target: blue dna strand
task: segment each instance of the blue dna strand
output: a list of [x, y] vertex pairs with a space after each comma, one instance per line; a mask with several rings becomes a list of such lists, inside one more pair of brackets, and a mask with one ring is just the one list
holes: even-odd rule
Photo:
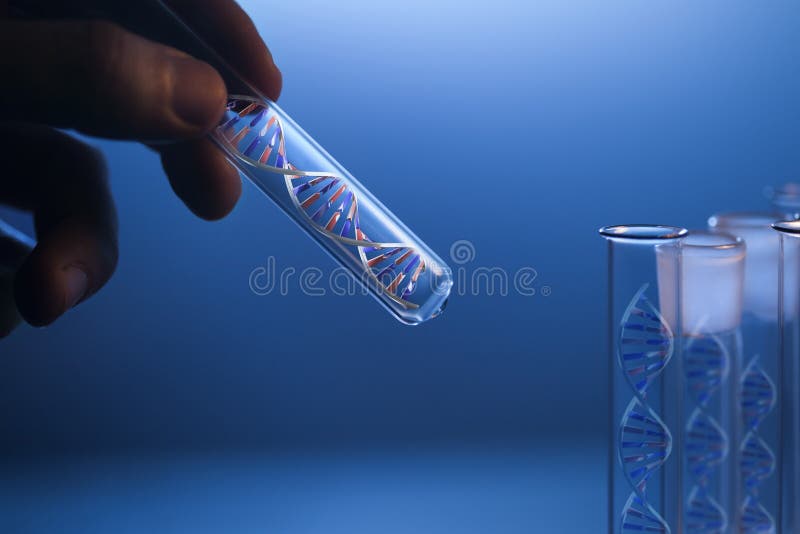
[[687, 465], [693, 484], [687, 499], [686, 520], [686, 532], [715, 534], [725, 532], [729, 521], [726, 512], [710, 493], [710, 485], [714, 470], [724, 462], [729, 453], [729, 439], [719, 423], [708, 411], [709, 402], [727, 379], [729, 372], [730, 357], [723, 344], [714, 336], [688, 338], [684, 348], [685, 360], [685, 373], [689, 396], [694, 405], [686, 427], [687, 436], [685, 445]]
[[621, 420], [618, 439], [618, 457], [622, 468], [631, 487], [631, 493], [622, 512], [621, 533], [656, 532], [671, 533], [669, 526], [648, 501], [646, 492], [648, 479], [666, 462], [672, 447], [672, 436], [666, 426], [647, 402], [648, 388], [669, 362], [673, 353], [673, 334], [660, 314], [644, 294], [649, 284], [645, 284], [637, 291], [622, 317], [617, 358], [626, 380], [631, 387], [633, 396]]
[[419, 308], [410, 298], [417, 287], [420, 276], [430, 268], [435, 271], [438, 267], [427, 263], [423, 255], [407, 244], [375, 241], [369, 238], [362, 227], [359, 212], [359, 199], [351, 186], [344, 177], [329, 172], [299, 169], [292, 164], [287, 153], [285, 128], [277, 114], [264, 102], [249, 97], [237, 96], [229, 98], [226, 114], [216, 132], [217, 139], [224, 143], [236, 156], [247, 164], [277, 175], [282, 179], [291, 202], [299, 215], [317, 232], [336, 243], [354, 248], [354, 255], [361, 264], [364, 274], [375, 282], [390, 299], [408, 309]]
[[773, 452], [759, 434], [759, 428], [764, 420], [775, 408], [777, 392], [774, 383], [758, 363], [759, 358], [757, 354], [749, 364], [742, 376], [741, 393], [742, 413], [746, 433], [741, 448], [741, 469], [745, 493], [745, 499], [742, 506], [741, 533], [775, 533], [775, 521], [759, 500], [759, 488], [765, 480], [773, 474], [776, 466], [776, 459]]

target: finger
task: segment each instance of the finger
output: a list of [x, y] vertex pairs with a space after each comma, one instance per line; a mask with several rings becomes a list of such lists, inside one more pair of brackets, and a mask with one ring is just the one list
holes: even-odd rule
[[[167, 0], [167, 5], [245, 79], [272, 100], [278, 100], [282, 87], [282, 76], [271, 54], [248, 15], [232, 0]], [[241, 192], [241, 181], [237, 172], [213, 144], [205, 140], [179, 143], [171, 147], [159, 147], [164, 168], [168, 175], [174, 191], [195, 214], [207, 219], [215, 219], [225, 215], [232, 209]], [[247, 88], [236, 86], [236, 81], [225, 78], [231, 92], [249, 92]]]
[[[269, 50], [259, 34], [252, 20], [242, 8], [233, 0], [167, 0], [166, 4], [245, 79], [272, 100], [278, 100], [282, 86], [282, 76]], [[240, 92], [246, 89], [231, 86], [230, 92]], [[229, 86], [234, 84], [229, 80]]]
[[0, 338], [8, 336], [21, 321], [14, 299], [13, 288], [14, 275], [29, 254], [35, 244], [30, 238], [4, 222], [0, 219]]
[[[48, 325], [67, 310], [96, 292], [112, 276], [117, 260], [117, 221], [107, 182], [105, 165], [98, 152], [72, 137], [46, 127], [4, 123], [0, 128], [0, 167], [5, 170], [4, 179], [0, 181], [0, 201], [33, 211], [38, 242], [17, 271], [14, 282], [14, 295], [17, 308], [24, 319], [34, 325]], [[35, 172], [31, 172], [32, 161], [36, 161]]]
[[0, 339], [7, 337], [21, 322], [21, 318], [16, 308], [13, 293], [13, 274], [0, 269]]
[[[76, 0], [69, 2], [50, 0], [39, 0], [35, 2], [17, 1], [19, 14], [23, 16], [53, 19], [85, 17], [88, 12], [97, 17], [115, 21], [137, 34], [184, 51], [195, 57], [211, 64], [221, 73], [231, 92], [251, 92], [237, 83], [237, 74], [241, 76], [271, 99], [276, 100], [281, 90], [281, 73], [276, 67], [270, 52], [260, 37], [251, 19], [233, 0], [167, 0], [164, 4], [192, 29], [189, 31], [166, 12], [160, 1], [110, 2], [106, 0]], [[211, 46], [225, 63], [221, 64], [205, 43]], [[230, 72], [226, 64], [230, 64], [235, 69], [236, 73]], [[203, 42], [199, 41], [192, 33], [199, 35]]]
[[[282, 87], [282, 76], [271, 54], [248, 15], [232, 0], [167, 0], [167, 5], [245, 79], [272, 100], [278, 100]], [[163, 166], [168, 175], [174, 191], [195, 214], [207, 219], [217, 219], [230, 211], [241, 193], [241, 181], [237, 172], [227, 161], [221, 152], [208, 141], [189, 141], [164, 149], [160, 147]], [[236, 81], [225, 78], [231, 92], [248, 92], [247, 88], [235, 86]]]
[[65, 312], [93, 294], [109, 279], [116, 265], [116, 242], [112, 245], [110, 236], [104, 233], [94, 221], [86, 221], [78, 217], [72, 217], [61, 222], [48, 230], [17, 274], [15, 280], [15, 301], [20, 314], [32, 325], [43, 326], [51, 323]]
[[221, 152], [207, 138], [157, 147], [161, 154], [162, 164], [173, 189], [191, 211], [200, 217], [209, 220], [214, 220], [224, 217], [232, 210], [241, 193], [241, 181], [237, 172], [225, 159]]
[[0, 85], [0, 117], [37, 122], [76, 129], [93, 135], [150, 140], [176, 139], [196, 137], [213, 128], [224, 111], [226, 89], [221, 77], [211, 66], [175, 49], [150, 41], [105, 21], [29, 21], [7, 20], [0, 22], [0, 65], [4, 78], [11, 82]]

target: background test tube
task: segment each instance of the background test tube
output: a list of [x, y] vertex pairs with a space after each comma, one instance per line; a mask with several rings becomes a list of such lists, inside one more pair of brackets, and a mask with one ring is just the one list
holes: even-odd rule
[[781, 345], [783, 373], [781, 401], [782, 411], [783, 436], [782, 443], [783, 500], [781, 524], [783, 532], [789, 534], [800, 532], [800, 331], [800, 221], [793, 220], [776, 223], [772, 226], [779, 232], [781, 245], [780, 263], [781, 333]]
[[782, 216], [771, 212], [718, 213], [708, 220], [711, 231], [729, 233], [742, 238], [746, 245], [743, 310], [741, 327], [742, 341], [742, 371], [740, 390], [742, 417], [742, 438], [739, 448], [743, 498], [740, 506], [738, 531], [744, 533], [777, 533], [782, 504], [781, 488], [783, 475], [781, 449], [782, 416], [779, 398], [782, 375], [781, 357], [779, 347], [779, 267], [780, 238], [770, 225]]
[[776, 187], [767, 188], [766, 194], [775, 211], [783, 213], [785, 219], [796, 219], [800, 213], [800, 184], [789, 182]]
[[[681, 394], [681, 320], [666, 321], [664, 309], [680, 315], [680, 291], [659, 291], [659, 284], [680, 288], [680, 243], [686, 234], [686, 229], [664, 226], [642, 225], [624, 225], [601, 228], [600, 235], [607, 239], [608, 259], [609, 424], [610, 428], [608, 466], [609, 474], [608, 533], [678, 532], [681, 523], [682, 429], [683, 424]], [[660, 278], [658, 265], [662, 265]]]
[[[660, 300], [666, 305], [661, 309], [668, 323], [677, 322], [676, 310], [668, 306], [675, 301], [669, 295], [681, 290], [682, 318], [682, 337], [684, 434], [683, 477], [684, 531], [688, 534], [721, 534], [734, 531], [741, 500], [738, 445], [741, 441], [741, 413], [738, 396], [741, 367], [741, 339], [740, 330], [743, 296], [745, 245], [741, 239], [727, 234], [691, 230], [681, 244], [681, 277], [674, 276], [675, 263], [670, 256], [657, 253]], [[680, 278], [681, 288], [675, 287], [674, 282]]]

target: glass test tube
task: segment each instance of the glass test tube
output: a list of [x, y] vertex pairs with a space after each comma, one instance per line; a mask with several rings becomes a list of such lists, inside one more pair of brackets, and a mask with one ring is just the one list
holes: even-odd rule
[[781, 400], [783, 432], [782, 447], [782, 482], [783, 499], [781, 524], [783, 533], [788, 534], [800, 533], [800, 221], [794, 220], [776, 223], [772, 226], [780, 233], [781, 247], [780, 261], [781, 335], [781, 345], [783, 373]]
[[608, 253], [609, 385], [609, 424], [611, 429], [609, 445], [608, 533], [676, 532], [681, 519], [681, 415], [680, 386], [682, 382], [680, 348], [680, 321], [667, 322], [665, 310], [680, 314], [680, 291], [659, 290], [666, 286], [680, 288], [680, 242], [686, 235], [686, 229], [665, 226], [627, 225], [601, 228], [600, 235], [607, 239]]
[[746, 245], [743, 310], [741, 330], [742, 338], [742, 374], [740, 380], [740, 398], [742, 417], [742, 438], [739, 445], [741, 482], [743, 494], [740, 506], [737, 531], [743, 533], [776, 533], [781, 512], [781, 409], [778, 400], [782, 374], [779, 340], [778, 312], [779, 308], [778, 276], [780, 238], [770, 225], [782, 216], [769, 212], [717, 213], [708, 222], [711, 231], [728, 233], [742, 238]]
[[774, 188], [769, 188], [767, 195], [775, 211], [783, 213], [786, 219], [797, 219], [800, 214], [800, 184], [790, 182]]
[[[683, 532], [690, 534], [721, 534], [733, 531], [741, 501], [738, 446], [740, 442], [739, 378], [741, 369], [741, 342], [740, 327], [742, 314], [745, 250], [744, 242], [739, 238], [726, 234], [692, 230], [681, 244], [682, 357], [684, 382], [683, 413], [684, 428], [683, 451]], [[675, 264], [669, 256], [664, 258], [659, 254], [659, 291], [663, 295], [662, 302], [673, 302], [668, 296], [679, 289], [670, 283], [678, 278], [671, 272]], [[668, 323], [676, 323], [675, 310], [665, 306], [662, 311]]]
[[[445, 307], [452, 285], [451, 271], [441, 259], [274, 103], [264, 98], [232, 64], [186, 22], [163, 0], [142, 0], [134, 2], [112, 2], [97, 0], [82, 0], [78, 2], [62, 2], [65, 15], [75, 17], [99, 17], [118, 22], [129, 30], [148, 35], [154, 31], [168, 44], [210, 64], [220, 73], [228, 87], [253, 96], [231, 96], [221, 123], [210, 136], [236, 168], [266, 194], [401, 322], [417, 324], [437, 316]], [[27, 2], [22, 11], [31, 16], [49, 16], [42, 2]], [[206, 3], [198, 2], [193, 8], [195, 15], [205, 12], [205, 19], [212, 20], [215, 13]], [[413, 193], [398, 188], [399, 202], [414, 198]], [[264, 54], [256, 48], [253, 54]]]
[[[225, 113], [220, 123], [210, 136], [232, 164], [270, 198], [400, 321], [407, 324], [417, 324], [437, 316], [445, 307], [452, 285], [451, 271], [441, 259], [301, 128], [276, 104], [263, 97], [233, 65], [162, 0], [151, 0], [136, 2], [104, 2], [88, 0], [75, 7], [112, 20], [123, 20], [125, 26], [134, 30], [151, 27], [155, 21], [170, 39], [167, 43], [209, 63], [221, 74], [227, 86], [249, 96], [229, 96]], [[402, 193], [398, 201], [408, 200], [409, 194]], [[208, 9], [200, 4], [198, 10]]]
[[447, 265], [274, 103], [264, 99], [246, 96], [230, 96], [224, 117], [212, 137], [234, 165], [279, 206], [341, 265], [348, 269], [377, 299], [401, 321], [407, 324], [417, 324], [437, 316], [444, 308], [453, 283], [450, 269]]

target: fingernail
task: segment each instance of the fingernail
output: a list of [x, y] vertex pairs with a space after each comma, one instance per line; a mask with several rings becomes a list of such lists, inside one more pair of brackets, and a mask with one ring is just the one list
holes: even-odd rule
[[85, 271], [77, 266], [71, 265], [65, 268], [66, 296], [66, 308], [70, 309], [76, 305], [85, 295], [88, 287], [88, 277]]
[[175, 74], [172, 104], [175, 111], [181, 119], [192, 125], [211, 128], [220, 117], [224, 108], [225, 94], [224, 85], [216, 71], [209, 65], [191, 58], [175, 57], [172, 61]]

